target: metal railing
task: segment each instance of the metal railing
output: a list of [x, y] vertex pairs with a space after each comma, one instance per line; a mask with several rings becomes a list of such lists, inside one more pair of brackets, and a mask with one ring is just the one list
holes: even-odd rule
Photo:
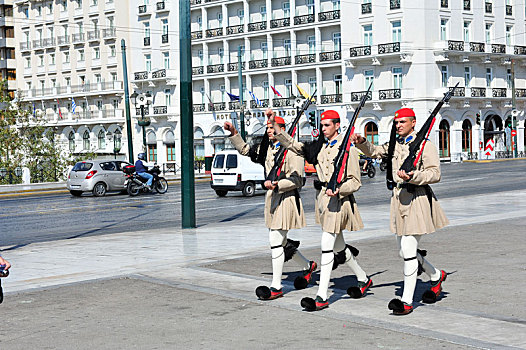
[[58, 36], [57, 38], [57, 42], [59, 46], [62, 45], [69, 45], [70, 43], [70, 39], [69, 35], [66, 35], [62, 36]]
[[100, 31], [98, 30], [94, 30], [96, 31], [88, 31], [87, 35], [88, 41], [100, 40]]
[[35, 39], [37, 40], [33, 40], [33, 47], [34, 49], [38, 49], [43, 47], [43, 40], [41, 39]]
[[350, 48], [350, 56], [352, 57], [367, 56], [371, 55], [371, 46], [359, 46], [361, 47], [356, 47]]
[[372, 91], [366, 92], [368, 91], [362, 91], [358, 92], [352, 92], [351, 95], [351, 102], [356, 102], [361, 101], [362, 97], [366, 95], [364, 94], [368, 94], [366, 101], [368, 100], [372, 100]]
[[336, 60], [340, 60], [341, 58], [341, 51], [333, 51], [331, 52], [324, 52], [320, 53], [319, 60], [320, 58], [320, 62], [331, 61]]
[[157, 11], [161, 11], [166, 9], [166, 5], [165, 1], [161, 1], [156, 3], [156, 9]]
[[470, 11], [471, 9], [471, 1], [469, 0], [463, 0], [463, 9], [466, 11]]
[[219, 73], [224, 72], [224, 64], [216, 64], [214, 65], [208, 65], [207, 68], [207, 73]]
[[202, 30], [198, 30], [200, 31], [195, 31], [191, 32], [191, 38], [192, 40], [201, 39], [203, 38], [203, 34]]
[[401, 7], [400, 0], [390, 0], [390, 10], [400, 9]]
[[[144, 115], [149, 115], [150, 113], [150, 108], [147, 106], [146, 105], [143, 109]], [[136, 108], [136, 116], [141, 116], [141, 108]]]
[[268, 59], [263, 59], [259, 60], [253, 60], [249, 61], [249, 69], [253, 69], [266, 68], [268, 67]]
[[485, 43], [470, 42], [470, 51], [473, 52], [485, 52]]
[[273, 99], [272, 104], [273, 107], [285, 107], [292, 106], [292, 103], [290, 99], [288, 98], [277, 98]]
[[448, 8], [448, 0], [441, 0], [440, 2], [441, 8]]
[[[228, 63], [227, 68], [228, 71], [237, 71], [238, 69], [238, 62], [234, 62], [236, 63]], [[245, 68], [245, 62], [242, 62], [241, 66], [244, 71]]]
[[151, 73], [152, 79], [166, 78], [166, 69], [160, 69], [155, 71]]
[[334, 10], [332, 11], [322, 12], [318, 14], [318, 19], [320, 22], [325, 21], [340, 19], [340, 10]]
[[[163, 170], [162, 170], [164, 174], [171, 172], [172, 172], [175, 174], [182, 168], [174, 162], [175, 163], [163, 163]], [[202, 1], [200, 0], [196, 0], [200, 3]]]
[[465, 42], [461, 41], [448, 40], [448, 50], [453, 51], [464, 51], [464, 43]]
[[204, 102], [203, 104], [193, 104], [193, 112], [204, 112], [206, 110]]
[[394, 99], [400, 99], [401, 97], [401, 89], [387, 89], [385, 90], [379, 90], [379, 100]]
[[139, 72], [135, 72], [134, 75], [134, 80], [144, 80], [148, 79], [148, 72], [146, 71], [143, 71]]
[[514, 49], [514, 54], [517, 55], [526, 55], [526, 46], [515, 46]]
[[314, 63], [316, 62], [316, 55], [314, 54], [306, 54], [304, 55], [299, 55], [295, 56], [295, 64], [299, 64]]
[[507, 89], [505, 88], [492, 88], [492, 96], [495, 97], [507, 97]]
[[492, 3], [490, 2], [485, 2], [485, 12], [488, 13], [492, 13]]
[[502, 44], [493, 44], [491, 45], [492, 51], [492, 53], [501, 53], [505, 54], [506, 52], [506, 45]]
[[271, 66], [274, 67], [282, 66], [291, 65], [291, 56], [285, 56], [287, 57], [273, 58], [271, 60]]
[[30, 42], [20, 42], [20, 48], [23, 52], [25, 50], [29, 50], [33, 47], [32, 46]]
[[392, 42], [394, 43], [380, 44], [378, 46], [378, 54], [393, 53], [400, 52], [400, 42]]
[[241, 25], [228, 26], [226, 29], [227, 33], [227, 35], [237, 34], [242, 33], [244, 33], [244, 25], [241, 24]]
[[270, 28], [277, 28], [290, 26], [290, 18], [282, 18], [280, 19], [274, 19], [270, 21]]
[[204, 74], [204, 67], [202, 66], [196, 66], [198, 67], [193, 67], [192, 70], [192, 75], [199, 75]]
[[365, 4], [361, 4], [361, 13], [364, 14], [368, 14], [372, 13], [372, 3], [363, 3]]
[[471, 97], [486, 97], [486, 88], [480, 88], [475, 87], [471, 88]]
[[294, 25], [299, 25], [303, 24], [314, 23], [315, 22], [315, 18], [314, 14], [306, 14], [308, 15], [304, 15], [296, 16], [294, 18]]
[[321, 104], [326, 104], [341, 103], [342, 101], [342, 94], [331, 94], [329, 95], [321, 95]]
[[269, 99], [262, 99], [258, 101], [260, 101], [260, 105], [257, 104], [255, 100], [251, 100], [250, 103], [250, 107], [254, 109], [257, 108], [268, 108], [269, 106]]
[[153, 109], [153, 113], [154, 115], [167, 114], [168, 111], [167, 106], [154, 106]]
[[110, 38], [115, 38], [116, 36], [116, 28], [107, 28], [103, 29], [103, 36], [105, 39]]
[[144, 37], [143, 40], [144, 46], [150, 46], [151, 44], [151, 38], [149, 37]]
[[213, 103], [209, 104], [209, 111], [222, 111], [226, 110], [226, 104], [223, 102], [219, 102], [221, 103]]
[[513, 9], [512, 5], [506, 5], [506, 15], [508, 16], [512, 16], [513, 14]]
[[145, 14], [147, 11], [147, 5], [140, 5], [138, 8], [139, 15], [140, 14]]
[[168, 43], [169, 41], [169, 35], [167, 34], [162, 34], [161, 39], [161, 43], [164, 44]]
[[43, 39], [43, 47], [48, 47], [55, 46], [55, 39], [53, 38], [45, 38], [47, 39]]
[[458, 87], [453, 91], [454, 88], [453, 87], [449, 87], [449, 91], [451, 91], [453, 97], [465, 97], [465, 87]]
[[83, 43], [84, 41], [84, 33], [77, 33], [72, 35], [72, 41], [74, 44], [77, 43]]
[[262, 22], [249, 23], [248, 26], [248, 32], [264, 30], [266, 30], [267, 26], [267, 22], [266, 21], [262, 21]]
[[198, 5], [202, 3], [202, 0], [189, 0], [190, 2], [191, 7], [193, 5]]
[[206, 32], [206, 37], [209, 38], [213, 37], [222, 36], [223, 34], [223, 28], [216, 28], [214, 29], [207, 29]]
[[526, 89], [516, 89], [515, 92], [515, 96], [518, 98], [526, 98]]
[[[240, 109], [241, 103], [240, 105], [240, 101], [233, 101], [229, 102], [229, 110], [235, 110]], [[244, 106], [246, 106], [244, 102], [243, 105]]]

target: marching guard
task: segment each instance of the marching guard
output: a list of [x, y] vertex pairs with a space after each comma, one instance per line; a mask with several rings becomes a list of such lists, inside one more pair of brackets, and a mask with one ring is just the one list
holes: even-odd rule
[[[297, 277], [294, 283], [296, 289], [306, 288], [311, 281], [313, 272], [318, 268], [316, 262], [307, 260], [298, 250], [299, 242], [287, 238], [287, 234], [290, 229], [298, 229], [306, 226], [305, 217], [301, 200], [298, 190], [303, 186], [303, 179], [304, 163], [302, 158], [289, 151], [286, 156], [277, 181], [265, 181], [264, 185], [267, 189], [265, 200], [265, 223], [269, 230], [269, 240], [271, 249], [272, 265], [272, 281], [270, 288], [266, 286], [257, 287], [256, 294], [260, 300], [272, 300], [283, 296], [282, 279], [283, 263], [291, 259], [303, 268], [303, 275]], [[260, 145], [251, 146], [247, 145], [230, 122], [224, 122], [224, 129], [230, 132], [230, 141], [239, 153], [249, 157], [255, 162], [264, 166], [266, 174], [274, 167], [274, 156], [279, 150], [281, 145], [274, 137], [274, 127], [267, 122], [267, 135]], [[276, 126], [279, 131], [286, 129], [284, 119], [278, 117]]]

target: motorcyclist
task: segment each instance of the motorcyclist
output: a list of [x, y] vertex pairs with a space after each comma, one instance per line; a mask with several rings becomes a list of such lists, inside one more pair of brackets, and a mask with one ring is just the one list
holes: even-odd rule
[[146, 154], [144, 153], [139, 153], [138, 155], [138, 159], [135, 163], [135, 165], [136, 173], [141, 177], [147, 179], [146, 186], [148, 190], [151, 190], [151, 188], [154, 176], [151, 174], [147, 172], [147, 166], [142, 162], [146, 160]]

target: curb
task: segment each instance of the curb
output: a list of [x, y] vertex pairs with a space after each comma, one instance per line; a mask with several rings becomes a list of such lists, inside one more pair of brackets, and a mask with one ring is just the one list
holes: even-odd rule
[[522, 157], [524, 158], [508, 158], [498, 159], [480, 160], [463, 160], [463, 163], [487, 163], [498, 162], [511, 161], [522, 160], [526, 160], [526, 158]]

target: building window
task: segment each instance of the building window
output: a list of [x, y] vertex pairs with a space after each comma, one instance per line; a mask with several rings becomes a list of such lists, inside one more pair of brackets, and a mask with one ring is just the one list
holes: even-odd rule
[[448, 66], [441, 66], [441, 83], [442, 87], [447, 87], [449, 75], [448, 74]]
[[168, 28], [169, 28], [168, 25], [168, 21], [167, 19], [163, 19], [162, 22], [162, 33], [163, 35], [167, 35], [169, 31]]
[[167, 161], [170, 162], [174, 162], [176, 161], [175, 150], [175, 144], [168, 144], [166, 145], [167, 153]]
[[144, 22], [144, 36], [145, 38], [149, 38], [150, 36], [150, 23], [148, 22]]
[[491, 44], [492, 36], [492, 24], [490, 23], [486, 23], [485, 26], [485, 41], [487, 45]]
[[317, 86], [317, 82], [316, 77], [309, 77], [309, 94], [312, 96], [316, 90]]
[[393, 21], [395, 22], [391, 22], [392, 28], [392, 41], [400, 43], [401, 41], [401, 21]]
[[61, 2], [62, 6], [62, 10], [63, 12], [67, 11], [68, 1], [69, 0], [62, 0]]
[[218, 54], [220, 61], [221, 64], [225, 63], [224, 62], [224, 48], [220, 47], [219, 49], [218, 47]]
[[99, 60], [100, 58], [100, 48], [96, 47], [94, 49], [94, 59]]
[[341, 33], [339, 32], [335, 33], [333, 33], [333, 51], [341, 51]]
[[307, 0], [306, 2], [308, 10], [308, 14], [314, 14], [315, 12], [315, 1], [313, 0]]
[[393, 84], [393, 88], [396, 89], [402, 89], [402, 68], [400, 67], [394, 67], [393, 69], [392, 67]]
[[511, 26], [506, 26], [506, 34], [505, 32], [506, 40], [506, 45], [511, 46], [512, 44], [512, 31], [513, 27]]
[[268, 81], [264, 81], [263, 83], [262, 81], [263, 93], [263, 97], [264, 99], [268, 99], [269, 97], [268, 98], [269, 90], [269, 85]]
[[507, 69], [507, 88], [510, 89], [512, 88], [512, 76], [511, 69]]
[[372, 46], [373, 44], [373, 39], [372, 24], [367, 24], [369, 25], [364, 25], [363, 28], [364, 46]]
[[90, 150], [90, 138], [89, 131], [85, 131], [83, 135], [83, 150]]
[[342, 75], [340, 74], [336, 74], [338, 75], [334, 75], [333, 78], [335, 85], [335, 94], [339, 95], [342, 94]]
[[464, 42], [469, 43], [470, 41], [470, 30], [471, 22], [467, 21], [464, 21], [463, 27], [464, 41]]
[[145, 60], [145, 68], [147, 72], [150, 72], [152, 67], [151, 66], [151, 55], [149, 54], [147, 54], [144, 56]]
[[267, 17], [267, 15], [266, 6], [260, 6], [260, 10], [261, 18], [262, 21], [266, 21]]
[[64, 51], [63, 56], [64, 54], [64, 63], [70, 63], [70, 55], [69, 51]]
[[166, 69], [170, 69], [170, 59], [169, 52], [163, 52], [163, 58], [164, 68]]
[[486, 68], [486, 85], [488, 88], [492, 86], [491, 85], [493, 77], [492, 72], [492, 68]]
[[340, 10], [340, 0], [332, 0], [332, 5], [333, 11], [337, 11]]
[[443, 18], [440, 21], [440, 40], [448, 40], [448, 29], [447, 31], [448, 20]]
[[287, 57], [291, 55], [291, 40], [289, 39], [285, 39], [284, 42], [285, 56]]
[[108, 46], [110, 47], [110, 57], [116, 57], [116, 47], [117, 46], [113, 45]]
[[217, 19], [219, 23], [219, 27], [220, 27], [224, 26], [222, 24], [223, 19], [222, 12], [218, 12], [217, 15]]
[[42, 6], [38, 5], [36, 8], [37, 15], [38, 17], [42, 16]]
[[155, 144], [149, 144], [148, 147], [148, 161], [151, 162], [157, 162], [157, 145]]
[[465, 87], [468, 88], [470, 87], [471, 79], [471, 67], [464, 67], [464, 73]]
[[308, 40], [309, 54], [315, 54], [316, 46], [315, 36], [308, 36]]
[[82, 8], [82, 0], [75, 0], [76, 4], [77, 4], [76, 8], [78, 9]]
[[39, 66], [42, 67], [44, 66], [44, 57], [43, 55], [39, 55], [38, 57], [39, 59]]
[[367, 141], [375, 145], [378, 145], [378, 129], [377, 125], [373, 122], [368, 122], [365, 127], [365, 134]]
[[286, 18], [290, 17], [290, 3], [288, 2], [284, 2], [283, 5], [284, 18]]
[[242, 9], [238, 9], [237, 15], [238, 15], [239, 20], [239, 24], [244, 24], [244, 10]]
[[365, 90], [367, 90], [372, 83], [371, 90], [372, 92], [374, 89], [374, 71], [372, 70], [366, 70], [364, 71], [365, 83]]
[[443, 158], [444, 157], [448, 157], [450, 156], [449, 149], [449, 142], [450, 144], [449, 135], [449, 128], [450, 130], [449, 124], [446, 120], [442, 120], [440, 123], [439, 128], [439, 157]]
[[225, 85], [220, 85], [219, 89], [221, 94], [221, 102], [224, 103], [225, 101], [226, 90]]
[[70, 152], [74, 152], [75, 150], [75, 135], [73, 131], [71, 131], [68, 136], [68, 143]]
[[25, 60], [26, 61], [25, 68], [31, 68], [31, 57], [26, 57]]
[[171, 89], [165, 89], [164, 92], [165, 98], [165, 102], [166, 106], [171, 106], [171, 99], [172, 95], [171, 93]]
[[97, 137], [98, 141], [98, 149], [100, 149], [101, 150], [106, 148], [106, 138], [104, 130], [100, 130]]
[[79, 61], [85, 61], [85, 54], [84, 49], [79, 49], [78, 54], [79, 52]]
[[472, 126], [471, 122], [467, 119], [462, 123], [462, 151], [465, 152], [472, 152]]
[[292, 80], [290, 79], [285, 79], [285, 87], [287, 92], [287, 96], [285, 97], [291, 97], [293, 95], [292, 88]]

